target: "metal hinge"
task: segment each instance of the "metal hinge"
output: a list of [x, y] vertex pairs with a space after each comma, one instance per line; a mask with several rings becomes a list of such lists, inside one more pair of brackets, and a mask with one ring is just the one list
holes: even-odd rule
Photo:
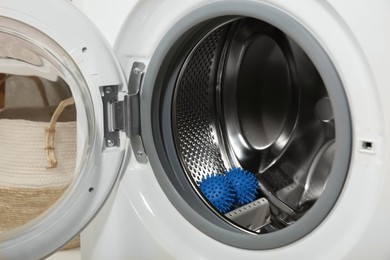
[[106, 147], [116, 147], [120, 146], [120, 131], [124, 131], [129, 138], [130, 135], [129, 130], [125, 128], [125, 118], [129, 118], [128, 117], [129, 112], [130, 114], [128, 101], [126, 98], [127, 94], [122, 102], [118, 97], [118, 85], [110, 85], [108, 86], [102, 86], [102, 96], [104, 115], [104, 141]]
[[[104, 142], [106, 147], [120, 147], [120, 132], [124, 132], [131, 140], [132, 145], [135, 154], [138, 161], [143, 162], [147, 161], [141, 137], [140, 114], [140, 87], [142, 83], [145, 68], [145, 64], [136, 61], [133, 65], [129, 80], [128, 93], [120, 93], [118, 85], [102, 86], [102, 97], [104, 113]], [[123, 95], [123, 101], [118, 99]]]

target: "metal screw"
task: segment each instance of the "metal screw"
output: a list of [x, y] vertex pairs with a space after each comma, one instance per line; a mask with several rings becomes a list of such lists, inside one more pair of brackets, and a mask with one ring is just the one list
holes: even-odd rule
[[110, 87], [106, 87], [105, 90], [106, 93], [109, 94], [112, 92], [112, 88]]
[[114, 146], [114, 141], [110, 139], [107, 140], [107, 145], [110, 147]]
[[137, 151], [136, 156], [138, 157], [142, 157], [143, 155], [143, 151]]
[[140, 74], [141, 72], [142, 71], [138, 68], [136, 68], [132, 71], [136, 74]]

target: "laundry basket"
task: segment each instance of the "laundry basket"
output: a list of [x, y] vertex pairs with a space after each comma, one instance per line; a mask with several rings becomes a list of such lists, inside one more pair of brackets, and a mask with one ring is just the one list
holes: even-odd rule
[[[43, 213], [59, 199], [74, 178], [76, 157], [76, 118], [73, 99], [69, 97], [57, 105], [50, 105], [42, 79], [35, 77], [27, 77], [8, 75], [3, 74], [0, 84], [2, 88], [2, 105], [12, 102], [12, 98], [19, 98], [19, 95], [7, 96], [5, 89], [9, 90], [6, 82], [28, 85], [30, 89], [35, 88], [40, 91], [30, 91], [30, 99], [42, 99], [43, 106], [34, 106], [4, 107], [0, 112], [0, 163], [1, 167], [0, 180], [0, 232], [11, 230], [27, 223]], [[78, 237], [64, 247], [66, 249], [76, 247], [80, 244]]]

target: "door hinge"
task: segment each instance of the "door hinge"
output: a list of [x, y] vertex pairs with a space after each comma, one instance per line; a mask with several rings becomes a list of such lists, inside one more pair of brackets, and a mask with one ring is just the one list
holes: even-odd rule
[[145, 68], [145, 64], [139, 62], [135, 62], [132, 67], [129, 80], [128, 93], [124, 92], [120, 93], [118, 85], [103, 86], [101, 90], [102, 94], [103, 107], [104, 111], [104, 142], [106, 147], [120, 147], [120, 132], [124, 132], [126, 136], [130, 138], [136, 157], [138, 162], [147, 162], [142, 140], [141, 136], [140, 101], [140, 90], [143, 78]]
[[129, 107], [128, 102], [126, 98], [127, 94], [125, 94], [123, 100], [119, 100], [119, 86], [117, 85], [102, 86], [102, 99], [103, 103], [104, 123], [104, 142], [106, 147], [116, 147], [120, 146], [120, 132], [122, 131], [126, 133], [126, 136], [129, 136], [129, 132], [126, 128], [125, 118], [128, 118], [129, 111]]

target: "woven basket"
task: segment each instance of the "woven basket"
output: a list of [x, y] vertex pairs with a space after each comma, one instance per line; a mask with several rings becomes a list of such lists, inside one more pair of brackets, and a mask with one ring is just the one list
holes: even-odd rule
[[[51, 123], [21, 119], [0, 118], [0, 165], [1, 169], [0, 178], [0, 231], [6, 231], [25, 224], [43, 213], [59, 199], [74, 178], [76, 157], [76, 121], [57, 122], [58, 118], [66, 107], [74, 103], [71, 98], [60, 103], [51, 118]], [[77, 237], [66, 245], [63, 249], [79, 247], [79, 237]], [[24, 109], [26, 113], [39, 114], [42, 110], [46, 113], [49, 108], [39, 109]], [[0, 115], [6, 114], [8, 118], [10, 114], [17, 114], [21, 112], [17, 109], [0, 111]]]

